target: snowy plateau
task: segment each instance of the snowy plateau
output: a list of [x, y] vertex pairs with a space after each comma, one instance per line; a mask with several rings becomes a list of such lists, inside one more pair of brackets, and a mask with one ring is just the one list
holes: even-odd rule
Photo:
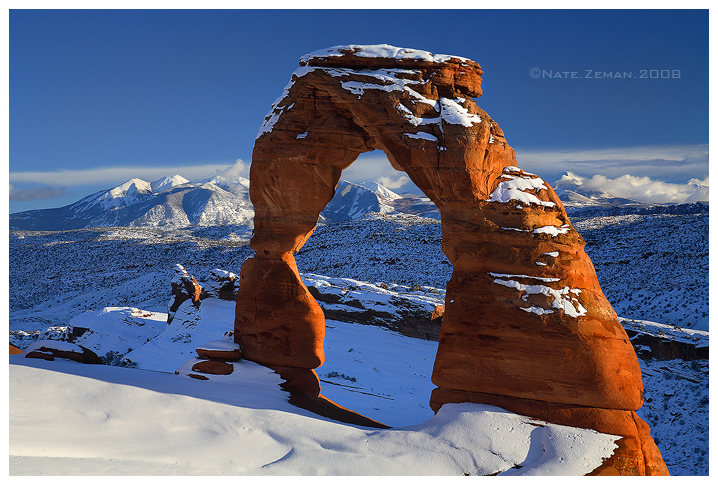
[[[173, 176], [162, 183], [135, 181], [84, 199], [55, 214], [60, 221], [76, 220], [78, 225], [38, 229], [39, 214], [12, 214], [9, 238], [9, 342], [24, 351], [36, 340], [72, 341], [94, 351], [107, 365], [88, 365], [61, 359], [47, 361], [10, 355], [10, 392], [9, 463], [11, 475], [579, 475], [596, 467], [614, 448], [616, 438], [591, 431], [542, 423], [494, 407], [472, 404], [446, 405], [436, 416], [428, 406], [438, 330], [426, 317], [443, 301], [452, 266], [441, 251], [441, 225], [429, 201], [343, 182], [317, 230], [295, 258], [304, 280], [326, 313], [325, 364], [317, 370], [325, 397], [392, 428], [380, 430], [332, 421], [290, 404], [277, 375], [253, 362], [241, 361], [233, 374], [202, 381], [186, 377], [197, 347], [218, 339], [233, 329], [234, 302], [205, 298], [198, 307], [183, 302], [170, 325], [166, 324], [175, 264], [181, 264], [205, 287], [215, 267], [238, 274], [243, 261], [250, 256], [251, 208], [243, 180], [189, 183]], [[603, 289], [631, 337], [640, 359], [646, 400], [638, 415], [645, 419], [672, 475], [708, 475], [709, 397], [708, 374], [708, 204], [658, 209], [602, 207], [570, 207], [574, 226], [581, 233]], [[238, 211], [248, 209], [239, 219], [202, 215], [207, 205], [189, 203], [224, 193]], [[164, 214], [186, 214], [175, 224], [143, 216], [148, 211], [121, 212], [138, 204], [164, 208]], [[661, 361], [654, 343], [679, 346], [692, 356]]]

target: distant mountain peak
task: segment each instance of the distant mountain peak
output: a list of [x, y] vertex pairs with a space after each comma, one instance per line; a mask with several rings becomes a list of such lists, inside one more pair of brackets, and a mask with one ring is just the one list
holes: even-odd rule
[[240, 176], [232, 177], [228, 177], [224, 175], [217, 174], [212, 177], [203, 180], [198, 183], [211, 183], [221, 187], [221, 186], [226, 185], [240, 185], [248, 189], [250, 181], [245, 178]]
[[103, 209], [110, 210], [120, 207], [132, 204], [145, 195], [152, 194], [152, 189], [150, 183], [138, 178], [133, 178], [122, 184], [106, 191], [99, 196], [96, 200], [91, 202], [89, 206], [95, 205], [96, 203], [101, 205]]
[[148, 193], [152, 192], [151, 184], [150, 183], [138, 178], [134, 178], [108, 191], [107, 193], [112, 195], [114, 198], [123, 197], [137, 193]]
[[396, 200], [402, 198], [402, 196], [392, 191], [379, 183], [374, 183], [376, 184], [376, 188], [375, 192], [380, 196], [390, 200]]
[[190, 181], [183, 177], [179, 175], [175, 175], [172, 177], [164, 177], [155, 181], [151, 183], [151, 189], [153, 193], [157, 193], [169, 190], [176, 186], [183, 185], [190, 182]]

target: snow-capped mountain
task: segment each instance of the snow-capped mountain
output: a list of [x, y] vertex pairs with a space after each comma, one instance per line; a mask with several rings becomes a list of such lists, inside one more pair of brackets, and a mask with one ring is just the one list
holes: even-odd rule
[[369, 212], [375, 212], [381, 214], [398, 214], [402, 213], [440, 220], [440, 214], [436, 205], [427, 196], [408, 193], [404, 194], [398, 194], [378, 183], [373, 183], [369, 188], [349, 182], [341, 180], [337, 187], [335, 196], [322, 213], [319, 222], [335, 222], [360, 219]]
[[[151, 183], [134, 178], [116, 187], [95, 193], [65, 207], [27, 211], [10, 215], [10, 230], [62, 230], [93, 227], [146, 226], [182, 227], [186, 226], [235, 225], [250, 225], [255, 214], [249, 195], [249, 180], [243, 177], [231, 178], [219, 175], [193, 183], [176, 174], [172, 177], [164, 177]], [[369, 212], [384, 214], [401, 212], [439, 219], [438, 209], [428, 198], [410, 194], [400, 195], [376, 183], [375, 191], [342, 179], [338, 185], [335, 196], [320, 215], [319, 222], [326, 223], [360, 219]]]
[[229, 178], [222, 175], [217, 175], [203, 180], [198, 183], [202, 184], [211, 183], [245, 200], [249, 201], [249, 180], [243, 177], [239, 177]]
[[[134, 178], [116, 187], [93, 194], [65, 207], [27, 211], [10, 215], [10, 230], [60, 230], [94, 227], [125, 226], [176, 227], [222, 225], [251, 225], [254, 213], [249, 194], [250, 181], [243, 177], [229, 177], [218, 175], [193, 183], [181, 176], [177, 175], [149, 182]], [[407, 214], [439, 220], [441, 216], [437, 206], [423, 194], [398, 194], [379, 184], [373, 184], [370, 188], [340, 179], [333, 198], [320, 215], [318, 223], [332, 223], [349, 220], [361, 220], [367, 213], [392, 214]], [[634, 213], [684, 213], [707, 212], [708, 203], [657, 205], [614, 196], [608, 192], [583, 188], [581, 178], [568, 172], [552, 184], [566, 208], [574, 215], [595, 216], [597, 211], [609, 211], [611, 215]]]
[[111, 189], [95, 193], [65, 207], [22, 212], [10, 215], [10, 230], [63, 230], [93, 227], [128, 226], [159, 226], [180, 227], [192, 225], [204, 226], [230, 224], [250, 224], [254, 214], [248, 195], [248, 188], [240, 183], [212, 179], [198, 183], [191, 183], [183, 177], [176, 175], [172, 177], [165, 177], [151, 183], [135, 178]]
[[165, 191], [170, 189], [176, 186], [185, 184], [191, 182], [180, 175], [176, 175], [172, 177], [164, 177], [150, 184], [152, 192], [157, 193]]
[[392, 200], [402, 197], [382, 187], [383, 190], [381, 194], [356, 184], [341, 179], [335, 191], [335, 196], [325, 208], [320, 216], [319, 221], [324, 223], [355, 219], [359, 219], [369, 212], [374, 212], [382, 214], [393, 213], [396, 211], [391, 204]]

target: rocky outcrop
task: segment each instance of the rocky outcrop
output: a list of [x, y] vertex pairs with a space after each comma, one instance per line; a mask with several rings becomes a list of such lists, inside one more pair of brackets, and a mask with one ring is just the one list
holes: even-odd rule
[[[363, 152], [382, 149], [395, 169], [402, 171], [440, 208], [443, 236], [442, 249], [454, 267], [446, 292], [446, 303], [432, 380], [438, 387], [431, 400], [435, 410], [445, 402], [486, 401], [498, 397], [522, 407], [530, 403], [561, 410], [549, 418], [602, 431], [618, 428], [632, 445], [622, 447], [631, 472], [666, 471], [656, 462], [661, 453], [643, 437], [646, 426], [632, 413], [642, 405], [643, 391], [639, 363], [627, 335], [602, 292], [580, 235], [575, 230], [554, 190], [538, 176], [517, 168], [515, 155], [498, 124], [472, 100], [481, 95], [481, 67], [469, 59], [385, 46], [340, 46], [304, 56], [284, 92], [265, 119], [255, 143], [250, 174], [250, 195], [255, 208], [254, 234], [250, 244], [257, 254], [242, 265], [235, 320], [235, 337], [246, 358], [267, 364], [312, 369], [323, 364], [324, 315], [300, 278], [293, 258], [314, 231], [320, 212], [332, 198], [342, 172]], [[634, 424], [616, 428], [620, 419]]]
[[680, 359], [686, 361], [690, 361], [709, 358], [709, 332], [681, 327], [625, 318], [619, 318], [634, 347], [639, 358], [645, 360], [655, 359], [662, 360]]
[[694, 345], [696, 344], [665, 339], [644, 333], [640, 333], [627, 329], [626, 331], [639, 357], [644, 360], [648, 360], [652, 358], [660, 360], [667, 360], [680, 359], [686, 361], [690, 361], [709, 358], [709, 349], [707, 346], [701, 347]]
[[168, 309], [168, 325], [172, 320], [176, 312], [182, 303], [190, 299], [196, 305], [200, 305], [200, 299], [206, 296], [202, 288], [194, 277], [189, 274], [182, 265], [176, 263], [175, 270], [175, 276], [171, 282], [173, 300]]
[[[441, 318], [436, 316], [436, 307], [432, 313], [427, 307], [432, 308], [431, 303], [427, 303], [425, 298], [418, 298], [410, 294], [396, 292], [365, 283], [359, 288], [346, 287], [338, 288], [331, 283], [327, 286], [328, 278], [322, 279], [316, 275], [303, 277], [310, 293], [317, 301], [327, 319], [382, 327], [409, 337], [438, 341], [440, 332]], [[335, 282], [341, 282], [340, 278]]]
[[207, 297], [209, 297], [232, 301], [236, 299], [238, 277], [234, 273], [219, 269], [214, 269], [210, 271], [206, 287], [206, 291]]

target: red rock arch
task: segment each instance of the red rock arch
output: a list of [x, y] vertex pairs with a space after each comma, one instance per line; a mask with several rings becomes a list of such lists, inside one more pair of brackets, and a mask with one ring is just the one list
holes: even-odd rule
[[587, 427], [632, 438], [623, 448], [635, 463], [631, 470], [648, 471], [649, 455], [659, 453], [634, 411], [642, 405], [643, 391], [638, 360], [626, 334], [602, 292], [580, 235], [576, 232], [554, 190], [540, 178], [517, 168], [515, 155], [498, 124], [472, 100], [481, 95], [481, 67], [471, 60], [388, 46], [344, 46], [305, 55], [281, 97], [274, 104], [258, 134], [252, 156], [250, 194], [255, 207], [254, 234], [250, 244], [257, 254], [242, 265], [234, 331], [245, 357], [267, 365], [312, 369], [323, 364], [324, 315], [301, 281], [294, 257], [316, 227], [318, 216], [332, 198], [342, 172], [364, 151], [383, 150], [394, 168], [404, 172], [440, 208], [444, 251], [454, 267], [447, 289], [446, 306], [432, 380], [438, 387], [431, 397], [434, 410], [447, 402], [486, 402], [555, 422]]

